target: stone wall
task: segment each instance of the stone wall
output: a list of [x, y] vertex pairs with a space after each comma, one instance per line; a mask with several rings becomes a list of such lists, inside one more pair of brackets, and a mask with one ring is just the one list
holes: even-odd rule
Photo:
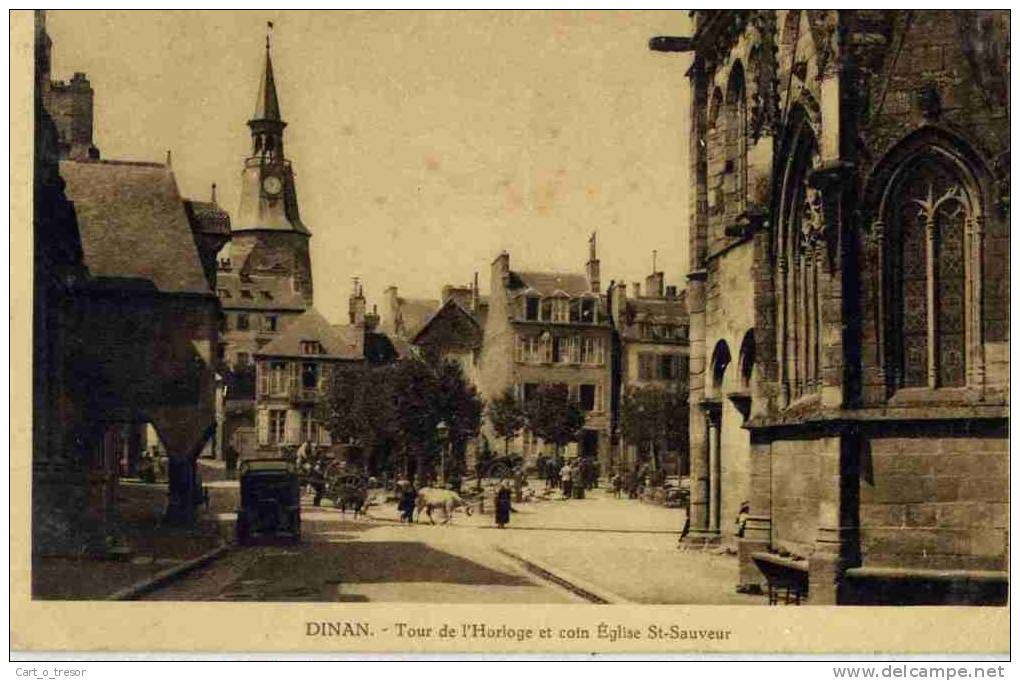
[[771, 445], [772, 468], [771, 498], [772, 512], [773, 547], [806, 558], [813, 550], [818, 524], [818, 467], [817, 454], [821, 445], [820, 441], [809, 439], [775, 441]]
[[904, 432], [870, 438], [863, 457], [860, 486], [860, 534], [863, 565], [879, 567], [1007, 570], [1008, 499], [1008, 440], [991, 433], [955, 433], [943, 431], [925, 436]]

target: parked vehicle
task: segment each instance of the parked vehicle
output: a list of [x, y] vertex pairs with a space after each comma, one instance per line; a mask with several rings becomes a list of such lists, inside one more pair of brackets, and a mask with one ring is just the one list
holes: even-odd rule
[[260, 537], [283, 536], [297, 543], [300, 539], [300, 485], [295, 463], [279, 459], [252, 459], [242, 463], [240, 470], [240, 507], [237, 511], [237, 518], [235, 530], [238, 543], [245, 545]]
[[326, 487], [327, 496], [332, 499], [335, 507], [341, 509], [345, 514], [347, 509], [353, 509], [355, 515], [363, 513], [368, 493], [368, 478], [359, 471], [338, 469], [327, 470]]

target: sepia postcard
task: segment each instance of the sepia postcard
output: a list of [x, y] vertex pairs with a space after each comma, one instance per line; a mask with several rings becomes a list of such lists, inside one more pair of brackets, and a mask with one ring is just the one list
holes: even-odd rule
[[1005, 654], [1009, 652], [1010, 11], [1006, 10], [753, 10], [543, 11], [23, 11], [11, 13], [12, 212], [11, 647], [16, 651], [576, 654]]

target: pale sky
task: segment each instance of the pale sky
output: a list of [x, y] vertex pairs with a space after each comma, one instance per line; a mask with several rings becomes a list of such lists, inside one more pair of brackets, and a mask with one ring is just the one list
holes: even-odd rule
[[690, 34], [686, 11], [614, 12], [48, 12], [54, 79], [85, 71], [95, 91], [95, 141], [104, 158], [162, 161], [168, 148], [182, 195], [206, 201], [212, 181], [217, 183], [219, 204], [232, 214], [237, 210], [241, 164], [251, 147], [246, 122], [252, 113], [263, 60], [266, 20], [274, 21], [273, 60], [282, 113], [287, 123], [284, 148], [294, 164], [301, 217], [310, 230], [316, 307], [331, 320], [344, 322], [351, 276], [361, 277], [370, 303], [381, 303], [384, 287], [397, 284], [403, 296], [438, 298], [443, 283], [468, 283], [476, 270], [487, 294], [490, 263], [503, 248], [510, 252], [512, 268], [583, 271], [589, 233], [597, 230], [603, 280], [641, 281], [650, 271], [653, 248], [669, 284], [683, 285], [687, 267], [687, 55], [653, 53], [646, 48], [650, 36]]

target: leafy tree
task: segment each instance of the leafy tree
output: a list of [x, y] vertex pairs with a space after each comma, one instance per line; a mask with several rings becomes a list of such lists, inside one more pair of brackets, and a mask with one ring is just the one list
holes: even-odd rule
[[[431, 364], [437, 380], [435, 400], [439, 417], [446, 422], [449, 427], [450, 451], [458, 471], [463, 472], [465, 454], [467, 443], [478, 435], [483, 411], [483, 402], [478, 395], [476, 388], [467, 381], [461, 365], [457, 362], [449, 360]], [[450, 472], [450, 462], [446, 473]]]
[[508, 387], [504, 392], [490, 403], [488, 409], [488, 417], [494, 431], [505, 441], [505, 454], [509, 456], [509, 443], [527, 423], [527, 417], [523, 407], [516, 398], [512, 389]]
[[528, 427], [532, 432], [543, 440], [554, 444], [558, 459], [562, 446], [574, 440], [585, 422], [585, 417], [578, 404], [570, 399], [567, 387], [562, 384], [547, 384], [539, 386], [533, 399], [529, 400], [524, 406]]
[[661, 466], [660, 449], [667, 442], [683, 442], [686, 436], [688, 419], [687, 392], [681, 384], [669, 387], [657, 386], [647, 386], [630, 388], [623, 395], [620, 407], [620, 424], [621, 432], [628, 441], [638, 446], [639, 450], [649, 453], [654, 470], [658, 470]]
[[374, 367], [359, 365], [335, 367], [328, 383], [327, 398], [320, 407], [320, 416], [335, 441], [357, 444], [369, 455], [369, 467], [374, 470], [389, 467], [391, 452], [397, 439], [397, 426], [392, 397], [392, 370], [388, 367]]

